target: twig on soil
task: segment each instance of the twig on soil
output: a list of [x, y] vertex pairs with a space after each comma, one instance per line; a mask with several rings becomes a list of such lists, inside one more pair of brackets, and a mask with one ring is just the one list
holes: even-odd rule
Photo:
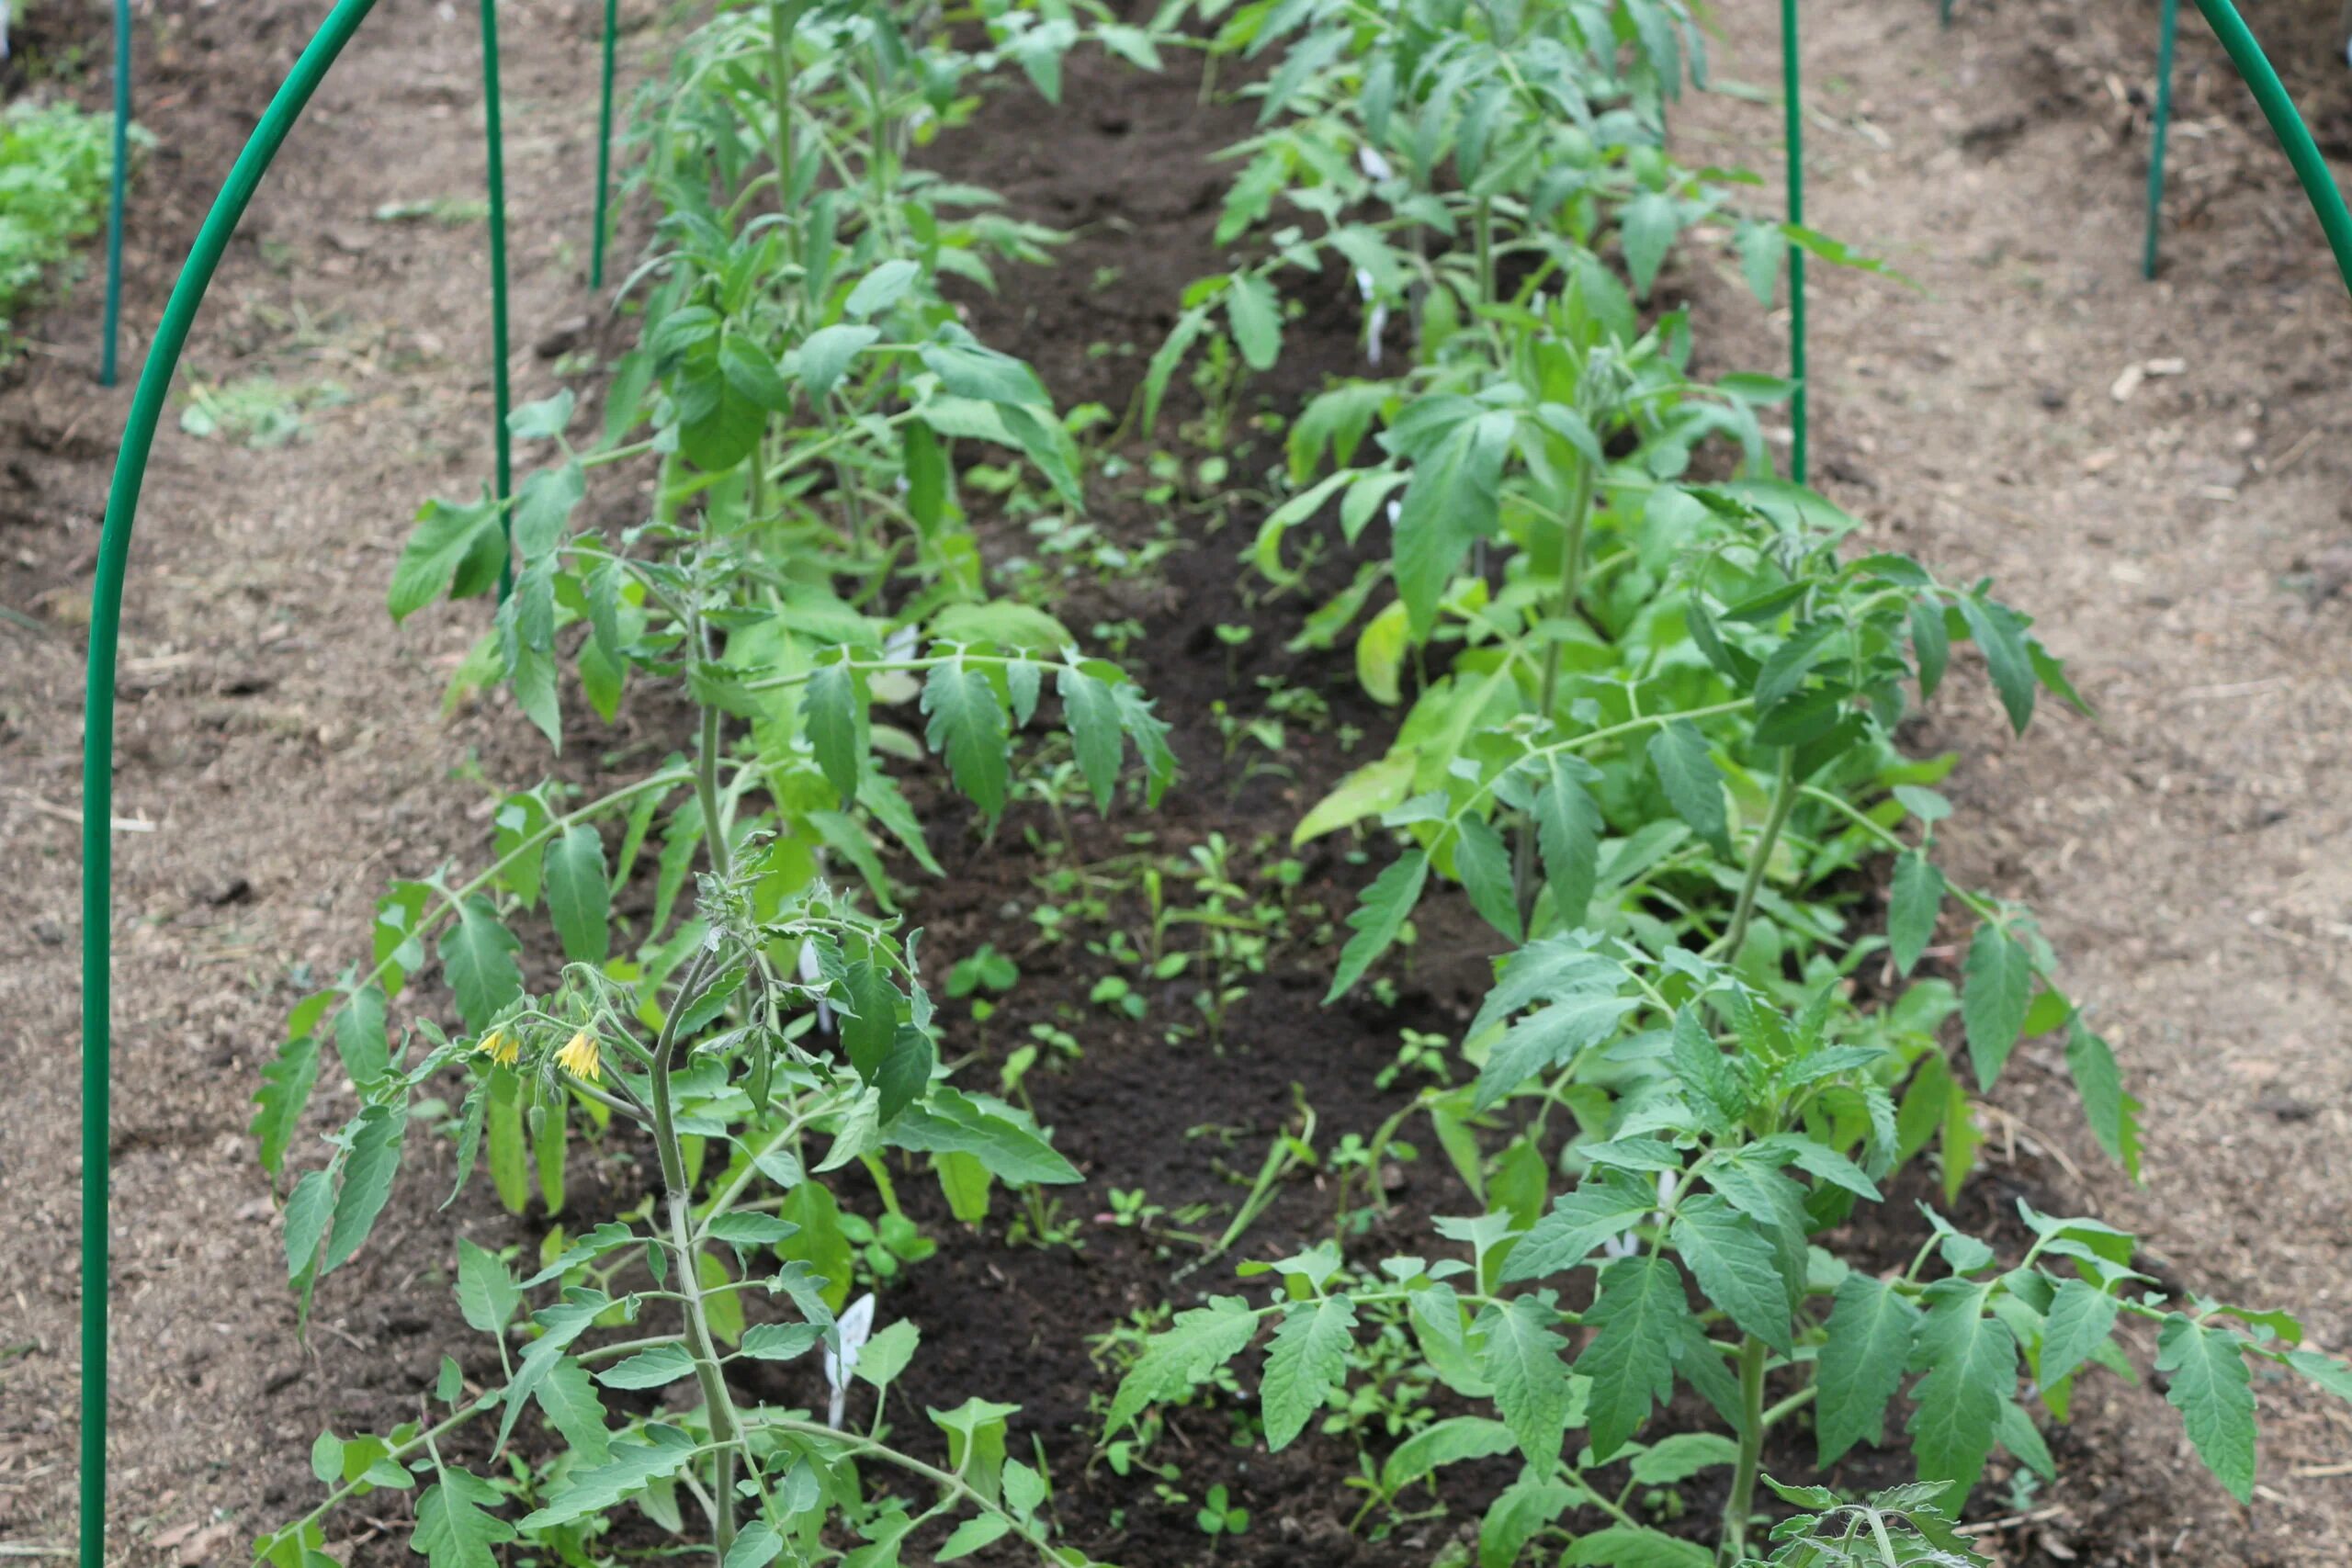
[[[40, 812], [78, 827], [83, 823], [83, 814], [75, 809], [53, 804], [28, 790], [10, 786], [6, 794]], [[115, 818], [110, 822], [115, 831], [152, 832], [156, 830], [157, 824], [143, 819]]]
[[2031, 1512], [2014, 1515], [1959, 1527], [1954, 1533], [1971, 1537], [1979, 1537], [2029, 1523], [2038, 1522], [2057, 1517], [2065, 1512], [2064, 1505], [2053, 1505]]

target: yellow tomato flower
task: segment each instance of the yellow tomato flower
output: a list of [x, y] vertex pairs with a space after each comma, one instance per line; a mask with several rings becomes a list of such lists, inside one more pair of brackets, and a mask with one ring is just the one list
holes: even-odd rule
[[557, 1054], [558, 1064], [575, 1077], [590, 1082], [600, 1081], [601, 1061], [598, 1041], [593, 1032], [582, 1029]]
[[493, 1030], [481, 1040], [477, 1047], [478, 1051], [488, 1055], [497, 1064], [511, 1066], [518, 1063], [521, 1043], [515, 1037], [502, 1031]]

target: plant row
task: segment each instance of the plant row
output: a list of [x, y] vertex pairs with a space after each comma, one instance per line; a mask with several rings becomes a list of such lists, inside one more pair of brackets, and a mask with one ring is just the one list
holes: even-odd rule
[[[1365, 374], [1333, 381], [1289, 419], [1247, 569], [1299, 614], [1295, 647], [1350, 649], [1363, 693], [1399, 712], [1395, 734], [1297, 824], [1296, 840], [1346, 833], [1378, 864], [1330, 964], [1329, 1001], [1382, 987], [1457, 897], [1499, 949], [1492, 990], [1463, 1037], [1416, 1047], [1413, 1093], [1351, 1158], [1372, 1169], [1425, 1119], [1469, 1201], [1421, 1257], [1355, 1257], [1351, 1224], [1125, 1344], [1102, 1438], [1147, 1464], [1169, 1405], [1237, 1400], [1236, 1364], [1257, 1368], [1250, 1433], [1279, 1450], [1374, 1386], [1448, 1390], [1465, 1415], [1404, 1414], [1357, 1479], [1372, 1527], [1467, 1506], [1482, 1568], [1544, 1551], [1572, 1563], [1976, 1562], [1951, 1522], [1996, 1450], [2037, 1472], [2090, 1368], [2136, 1377], [2118, 1326], [2144, 1322], [2194, 1445], [2241, 1498], [2254, 1482], [2254, 1362], [2352, 1394], [2352, 1371], [2301, 1347], [2291, 1317], [2165, 1295], [2111, 1227], [2024, 1209], [2010, 1240], [1966, 1237], [1930, 1211], [1900, 1273], [1840, 1259], [1839, 1237], [1923, 1160], [1951, 1199], [1975, 1162], [1984, 1093], [2026, 1038], [2058, 1038], [2096, 1137], [2136, 1170], [2136, 1106], [2026, 909], [1947, 881], [1934, 854], [1951, 758], [1912, 759], [1897, 733], [1972, 644], [2019, 733], [2045, 692], [2081, 704], [2023, 614], [1905, 557], [1848, 549], [1856, 521], [1770, 468], [1781, 379], [1694, 377], [1691, 318], [1652, 297], [1671, 268], [1725, 260], [1769, 305], [1789, 247], [1876, 271], [1828, 238], [1754, 216], [1738, 173], [1683, 168], [1665, 151], [1665, 115], [1704, 59], [1679, 0], [1269, 0], [1135, 22], [1051, 2], [956, 12], [769, 0], [721, 8], [639, 99], [631, 180], [653, 241], [621, 292], [637, 339], [612, 365], [593, 431], [571, 392], [515, 412], [514, 433], [547, 454], [512, 496], [429, 502], [393, 573], [393, 615], [504, 591], [452, 694], [497, 691], [556, 748], [637, 704], [679, 747], [651, 771], [502, 795], [489, 865], [395, 884], [378, 906], [371, 959], [295, 1008], [254, 1122], [265, 1168], [285, 1187], [287, 1270], [303, 1303], [368, 1241], [419, 1125], [454, 1142], [457, 1199], [480, 1165], [504, 1207], [565, 1215], [571, 1152], [643, 1162], [645, 1189], [552, 1234], [535, 1267], [461, 1241], [453, 1280], [463, 1317], [492, 1343], [445, 1366], [424, 1419], [314, 1448], [323, 1502], [256, 1545], [279, 1568], [320, 1568], [332, 1509], [379, 1489], [417, 1489], [415, 1550], [447, 1568], [478, 1568], [505, 1541], [585, 1564], [654, 1529], [709, 1544], [722, 1564], [957, 1559], [1007, 1540], [1054, 1563], [1087, 1561], [1056, 1533], [1047, 1469], [1015, 1456], [1009, 1404], [933, 1410], [944, 1461], [848, 1413], [854, 1382], [886, 1391], [911, 1364], [919, 1332], [853, 1294], [930, 1250], [893, 1183], [925, 1168], [957, 1221], [982, 1221], [1001, 1184], [1048, 1235], [1042, 1189], [1079, 1179], [1023, 1101], [963, 1087], [893, 863], [941, 872], [902, 772], [930, 756], [989, 829], [1012, 801], [1155, 804], [1175, 773], [1165, 724], [1136, 680], [988, 569], [975, 524], [1002, 494], [1075, 518], [1125, 468], [1019, 359], [969, 332], [953, 298], [1048, 261], [1057, 238], [918, 160], [1012, 72], [1051, 98], [1069, 49], [1102, 47], [1140, 70], [1196, 46], [1261, 108], [1217, 225], [1233, 265], [1190, 288], [1127, 427], [1151, 435], [1187, 364], [1216, 462], [1297, 318], [1336, 293], [1359, 307]], [[1253, 881], [1219, 840], [1177, 869], [1194, 908], [1148, 870], [1149, 939], [1098, 944], [1149, 978], [1193, 970], [1209, 1048], [1290, 917], [1296, 863]], [[1805, 1427], [1820, 1466], [1886, 1438], [1903, 1409], [1918, 1483], [1858, 1502], [1762, 1473]], [[1721, 1466], [1728, 1501], [1704, 1542], [1655, 1493]], [[825, 1417], [760, 1396], [783, 1384], [757, 1363], [796, 1363], [831, 1390]], [[305, 1111], [332, 1061], [357, 1111], [307, 1147]], [[1279, 1144], [1213, 1259], [1311, 1149]], [[1012, 984], [991, 949], [950, 967], [950, 996]], [[1501, 1455], [1517, 1478], [1480, 1496], [1444, 1467]], [[883, 1205], [870, 1221], [840, 1201], [854, 1167]], [[1764, 1541], [1759, 1480], [1797, 1510]], [[1106, 979], [1095, 1000], [1139, 1016], [1142, 997]], [[419, 999], [435, 967], [452, 1010]]]

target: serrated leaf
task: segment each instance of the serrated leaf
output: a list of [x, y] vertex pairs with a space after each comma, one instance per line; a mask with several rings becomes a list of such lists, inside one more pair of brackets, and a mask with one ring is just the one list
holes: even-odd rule
[[284, 1247], [289, 1280], [298, 1280], [317, 1262], [321, 1246], [335, 1203], [334, 1174], [330, 1168], [307, 1172], [296, 1185], [287, 1202], [284, 1219]]
[[783, 1552], [784, 1542], [775, 1529], [763, 1519], [753, 1519], [743, 1526], [728, 1550], [722, 1561], [722, 1568], [763, 1568]]
[[388, 608], [396, 622], [433, 601], [450, 586], [461, 565], [486, 545], [503, 554], [503, 543], [499, 541], [498, 513], [486, 495], [471, 505], [439, 500], [429, 501], [420, 509], [417, 524], [395, 566], [388, 595]]
[[1344, 944], [1333, 981], [1323, 1001], [1328, 1005], [1346, 993], [1396, 938], [1416, 906], [1426, 880], [1429, 862], [1425, 852], [1414, 848], [1386, 868], [1365, 889], [1357, 908], [1347, 918], [1353, 933]]
[[1151, 1337], [1118, 1387], [1103, 1427], [1105, 1437], [1119, 1432], [1150, 1404], [1178, 1397], [1208, 1378], [1248, 1346], [1256, 1335], [1259, 1318], [1239, 1297], [1213, 1297], [1209, 1305], [1178, 1312], [1170, 1329]]
[[1235, 342], [1250, 369], [1262, 373], [1272, 368], [1279, 357], [1282, 337], [1282, 307], [1273, 287], [1266, 277], [1252, 274], [1235, 274], [1225, 297]]
[[1511, 1282], [1549, 1277], [1581, 1265], [1600, 1244], [1648, 1220], [1658, 1202], [1655, 1183], [1622, 1169], [1604, 1168], [1592, 1173], [1573, 1191], [1564, 1195], [1513, 1247], [1504, 1265], [1503, 1281]]
[[387, 1034], [387, 998], [380, 987], [371, 985], [351, 992], [334, 1020], [335, 1044], [345, 1072], [355, 1086], [364, 1089], [380, 1077], [389, 1067], [389, 1042]]
[[2166, 1401], [2181, 1411], [2192, 1445], [2224, 1487], [2242, 1503], [2250, 1501], [2256, 1472], [2256, 1407], [2249, 1375], [2234, 1333], [2200, 1324], [2179, 1313], [2168, 1314], [2159, 1331], [2155, 1369], [2170, 1375]]
[[2030, 1003], [2033, 975], [2030, 958], [2025, 947], [1998, 924], [1989, 921], [1981, 924], [1971, 942], [1964, 967], [1962, 1011], [1970, 1055], [1980, 1089], [1991, 1089], [2020, 1036]]
[[464, 1471], [437, 1467], [437, 1482], [420, 1495], [416, 1507], [416, 1522], [410, 1544], [411, 1551], [426, 1556], [431, 1568], [497, 1568], [495, 1547], [516, 1539], [516, 1528], [484, 1510], [503, 1505], [504, 1497], [486, 1482]]
[[1826, 1469], [1862, 1439], [1875, 1445], [1883, 1438], [1884, 1411], [1909, 1367], [1921, 1315], [1919, 1310], [1888, 1282], [1857, 1271], [1849, 1272], [1838, 1285], [1817, 1366], [1818, 1407], [1815, 1426], [1821, 1465]]
[[1515, 946], [1521, 941], [1521, 934], [1516, 904], [1510, 856], [1495, 827], [1482, 818], [1467, 817], [1459, 824], [1454, 862], [1456, 874], [1476, 911]]
[[1676, 1013], [1671, 1037], [1670, 1060], [1684, 1087], [1686, 1100], [1695, 1100], [1692, 1109], [1703, 1116], [1710, 1116], [1725, 1124], [1746, 1113], [1746, 1096], [1734, 1067], [1713, 1039], [1698, 1007], [1687, 1005]]
[[2038, 684], [2024, 631], [2015, 613], [2003, 605], [1971, 595], [1959, 598], [1958, 607], [1973, 640], [1984, 654], [1998, 695], [2016, 733], [2024, 734], [2034, 710]]
[[1343, 1295], [1291, 1307], [1276, 1328], [1261, 1377], [1261, 1394], [1268, 1448], [1277, 1452], [1295, 1438], [1323, 1404], [1326, 1393], [1343, 1381], [1355, 1318], [1354, 1303]]
[[542, 882], [551, 917], [568, 961], [602, 964], [609, 953], [609, 877], [600, 836], [593, 827], [579, 824], [548, 841], [542, 869]]
[[400, 1162], [407, 1122], [406, 1106], [369, 1106], [362, 1113], [337, 1196], [325, 1254], [319, 1271], [322, 1278], [349, 1259], [363, 1246], [388, 1198]]
[[2136, 1181], [2139, 1176], [2141, 1144], [2138, 1123], [2139, 1102], [2123, 1089], [2120, 1072], [2110, 1046], [2077, 1015], [2069, 1024], [2064, 1057], [2082, 1100], [2086, 1119], [2103, 1149]]
[[495, 1254], [461, 1236], [458, 1242], [458, 1267], [456, 1292], [461, 1313], [469, 1325], [482, 1333], [501, 1336], [523, 1301], [511, 1270]]
[[544, 1416], [580, 1461], [591, 1465], [605, 1463], [609, 1457], [610, 1438], [605, 1408], [588, 1370], [576, 1359], [567, 1355], [555, 1360], [533, 1393]]
[[1477, 1081], [1473, 1107], [1483, 1111], [1502, 1100], [1531, 1077], [1562, 1067], [1583, 1052], [1613, 1037], [1624, 1016], [1638, 1006], [1638, 999], [1610, 995], [1572, 996], [1542, 1008], [1512, 1026], [1491, 1049]]
[[2097, 1348], [2107, 1341], [2120, 1307], [2117, 1299], [2077, 1278], [2062, 1282], [2045, 1315], [2037, 1377], [2045, 1389], [2062, 1380], [2086, 1362]]
[[864, 705], [855, 675], [845, 663], [821, 665], [810, 674], [803, 694], [803, 724], [820, 770], [843, 804], [855, 801], [866, 750]]
[[1575, 1364], [1575, 1371], [1591, 1381], [1588, 1404], [1592, 1448], [1597, 1461], [1605, 1462], [1646, 1423], [1652, 1409], [1671, 1398], [1676, 1352], [1690, 1322], [1680, 1270], [1665, 1252], [1656, 1251], [1611, 1264], [1601, 1274], [1598, 1295], [1584, 1322], [1597, 1331]]
[[1497, 1421], [1478, 1416], [1455, 1416], [1441, 1419], [1411, 1435], [1393, 1450], [1382, 1468], [1382, 1487], [1392, 1494], [1449, 1464], [1509, 1453], [1519, 1444], [1510, 1428]]
[[1560, 1560], [1565, 1568], [1713, 1568], [1715, 1555], [1695, 1542], [1650, 1529], [1627, 1525], [1613, 1525], [1580, 1537]]
[[1705, 739], [1690, 720], [1678, 720], [1656, 731], [1645, 750], [1667, 798], [1679, 818], [1728, 861], [1732, 857], [1721, 773], [1709, 752]]
[[1912, 1365], [1926, 1373], [1914, 1391], [1916, 1408], [1908, 1425], [1920, 1480], [1953, 1483], [1950, 1496], [1955, 1507], [1973, 1486], [1994, 1443], [2003, 1404], [2013, 1398], [2018, 1380], [2017, 1349], [2011, 1330], [2000, 1317], [1984, 1311], [1991, 1287], [1954, 1277], [1936, 1281], [1927, 1292], [1928, 1310], [1917, 1331]]
[[658, 1479], [677, 1473], [698, 1450], [688, 1435], [664, 1424], [647, 1425], [639, 1437], [621, 1439], [612, 1445], [606, 1463], [572, 1471], [552, 1500], [520, 1522], [520, 1528], [527, 1532], [549, 1529], [607, 1508]]
[[1728, 1202], [1711, 1192], [1683, 1198], [1669, 1232], [1673, 1245], [1709, 1301], [1727, 1314], [1738, 1327], [1785, 1354], [1792, 1347], [1789, 1296], [1780, 1269], [1777, 1245]]
[[1495, 1404], [1530, 1465], [1545, 1473], [1560, 1460], [1566, 1431], [1580, 1416], [1578, 1389], [1561, 1356], [1568, 1342], [1553, 1326], [1557, 1314], [1534, 1296], [1521, 1295], [1499, 1306], [1491, 1304], [1481, 1312], [1476, 1326], [1485, 1340], [1478, 1365], [1485, 1381], [1492, 1386]]
[[1116, 701], [1106, 682], [1076, 668], [1065, 666], [1057, 674], [1057, 691], [1062, 702], [1077, 761], [1099, 811], [1108, 812], [1113, 801], [1124, 752], [1123, 730]]
[[1653, 1444], [1631, 1461], [1632, 1477], [1642, 1485], [1673, 1485], [1707, 1469], [1736, 1463], [1739, 1445], [1729, 1438], [1715, 1433], [1691, 1432], [1672, 1435]]
[[930, 720], [925, 736], [932, 751], [945, 757], [956, 787], [979, 807], [990, 824], [1001, 813], [1009, 783], [1009, 739], [1005, 716], [994, 687], [980, 671], [955, 660], [933, 667], [923, 687], [921, 708]]
[[1899, 972], [1907, 976], [1932, 939], [1945, 890], [1945, 881], [1939, 870], [1920, 852], [1907, 850], [1898, 857], [1892, 879], [1888, 921], [1889, 949]]
[[596, 1373], [596, 1381], [615, 1389], [632, 1390], [661, 1388], [695, 1375], [694, 1359], [682, 1346], [663, 1345], [632, 1355]]
[[1560, 756], [1550, 758], [1547, 773], [1532, 807], [1544, 874], [1553, 896], [1555, 915], [1564, 926], [1577, 927], [1584, 923], [1597, 876], [1600, 840], [1604, 826], [1598, 806]]
[[436, 949], [446, 977], [468, 1030], [477, 1033], [487, 1029], [498, 1011], [522, 995], [522, 976], [514, 955], [521, 949], [519, 942], [500, 920], [495, 908], [486, 897], [473, 895], [460, 903], [457, 919], [444, 931]]
[[316, 1081], [319, 1058], [319, 1043], [306, 1032], [288, 1039], [261, 1074], [261, 1086], [254, 1100], [257, 1109], [247, 1131], [257, 1140], [259, 1162], [274, 1179], [281, 1174], [283, 1162]]
[[1076, 1168], [1051, 1146], [1027, 1116], [1002, 1102], [938, 1085], [921, 1103], [910, 1106], [886, 1126], [886, 1140], [893, 1145], [926, 1153], [961, 1152], [973, 1156], [1000, 1179], [1017, 1185], [1069, 1184], [1081, 1179]]
[[1416, 641], [1426, 641], [1436, 626], [1439, 607], [1459, 565], [1475, 539], [1493, 534], [1498, 525], [1501, 474], [1518, 425], [1514, 415], [1496, 410], [1464, 416], [1432, 451], [1415, 464], [1394, 528], [1393, 572]]
[[962, 1521], [942, 1545], [933, 1561], [939, 1565], [958, 1561], [993, 1543], [1008, 1533], [1012, 1527], [1010, 1520], [1001, 1515], [990, 1513], [974, 1516]]

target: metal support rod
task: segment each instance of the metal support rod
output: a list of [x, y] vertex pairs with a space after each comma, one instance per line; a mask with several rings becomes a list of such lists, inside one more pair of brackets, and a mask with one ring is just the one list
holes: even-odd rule
[[99, 384], [109, 389], [116, 384], [118, 375], [125, 194], [127, 177], [129, 127], [131, 110], [132, 28], [130, 0], [116, 0], [114, 10], [114, 51], [113, 112], [104, 317], [104, 343]]
[[338, 0], [265, 111], [209, 210], [181, 270], [144, 360], [111, 481], [92, 589], [85, 705], [83, 801], [83, 1050], [80, 1568], [105, 1568], [109, 1123], [112, 779], [115, 684], [122, 592], [141, 490], [162, 413], [193, 323], [227, 244], [267, 169], [316, 88], [377, 0]]
[[[481, 79], [484, 101], [492, 306], [495, 496], [503, 535], [511, 538], [511, 464], [508, 279], [498, 36], [495, 0], [479, 0], [482, 50]], [[512, 589], [513, 569], [510, 550], [502, 560], [498, 597], [503, 604]]]
[[[1781, 0], [1785, 138], [1787, 221], [1792, 226], [1804, 225], [1802, 97], [1797, 0]], [[1792, 401], [1791, 479], [1804, 483], [1808, 474], [1808, 395], [1806, 364], [1805, 252], [1792, 242], [1788, 252], [1791, 311], [1790, 347], [1791, 378], [1795, 387]]]
[[2323, 229], [2347, 289], [2352, 289], [2352, 213], [2290, 96], [2231, 0], [2196, 0], [2199, 9], [2251, 91], [2294, 170]]
[[2171, 113], [2174, 68], [2178, 17], [2178, 0], [2162, 0], [2158, 60], [2152, 130], [2143, 269], [2143, 278], [2154, 279], [2158, 269], [2160, 228], [2165, 180], [2165, 160]]
[[617, 29], [617, 0], [605, 0], [602, 35], [595, 207], [591, 270], [592, 292], [603, 290], [608, 221], [611, 146], [613, 131], [616, 36]]

